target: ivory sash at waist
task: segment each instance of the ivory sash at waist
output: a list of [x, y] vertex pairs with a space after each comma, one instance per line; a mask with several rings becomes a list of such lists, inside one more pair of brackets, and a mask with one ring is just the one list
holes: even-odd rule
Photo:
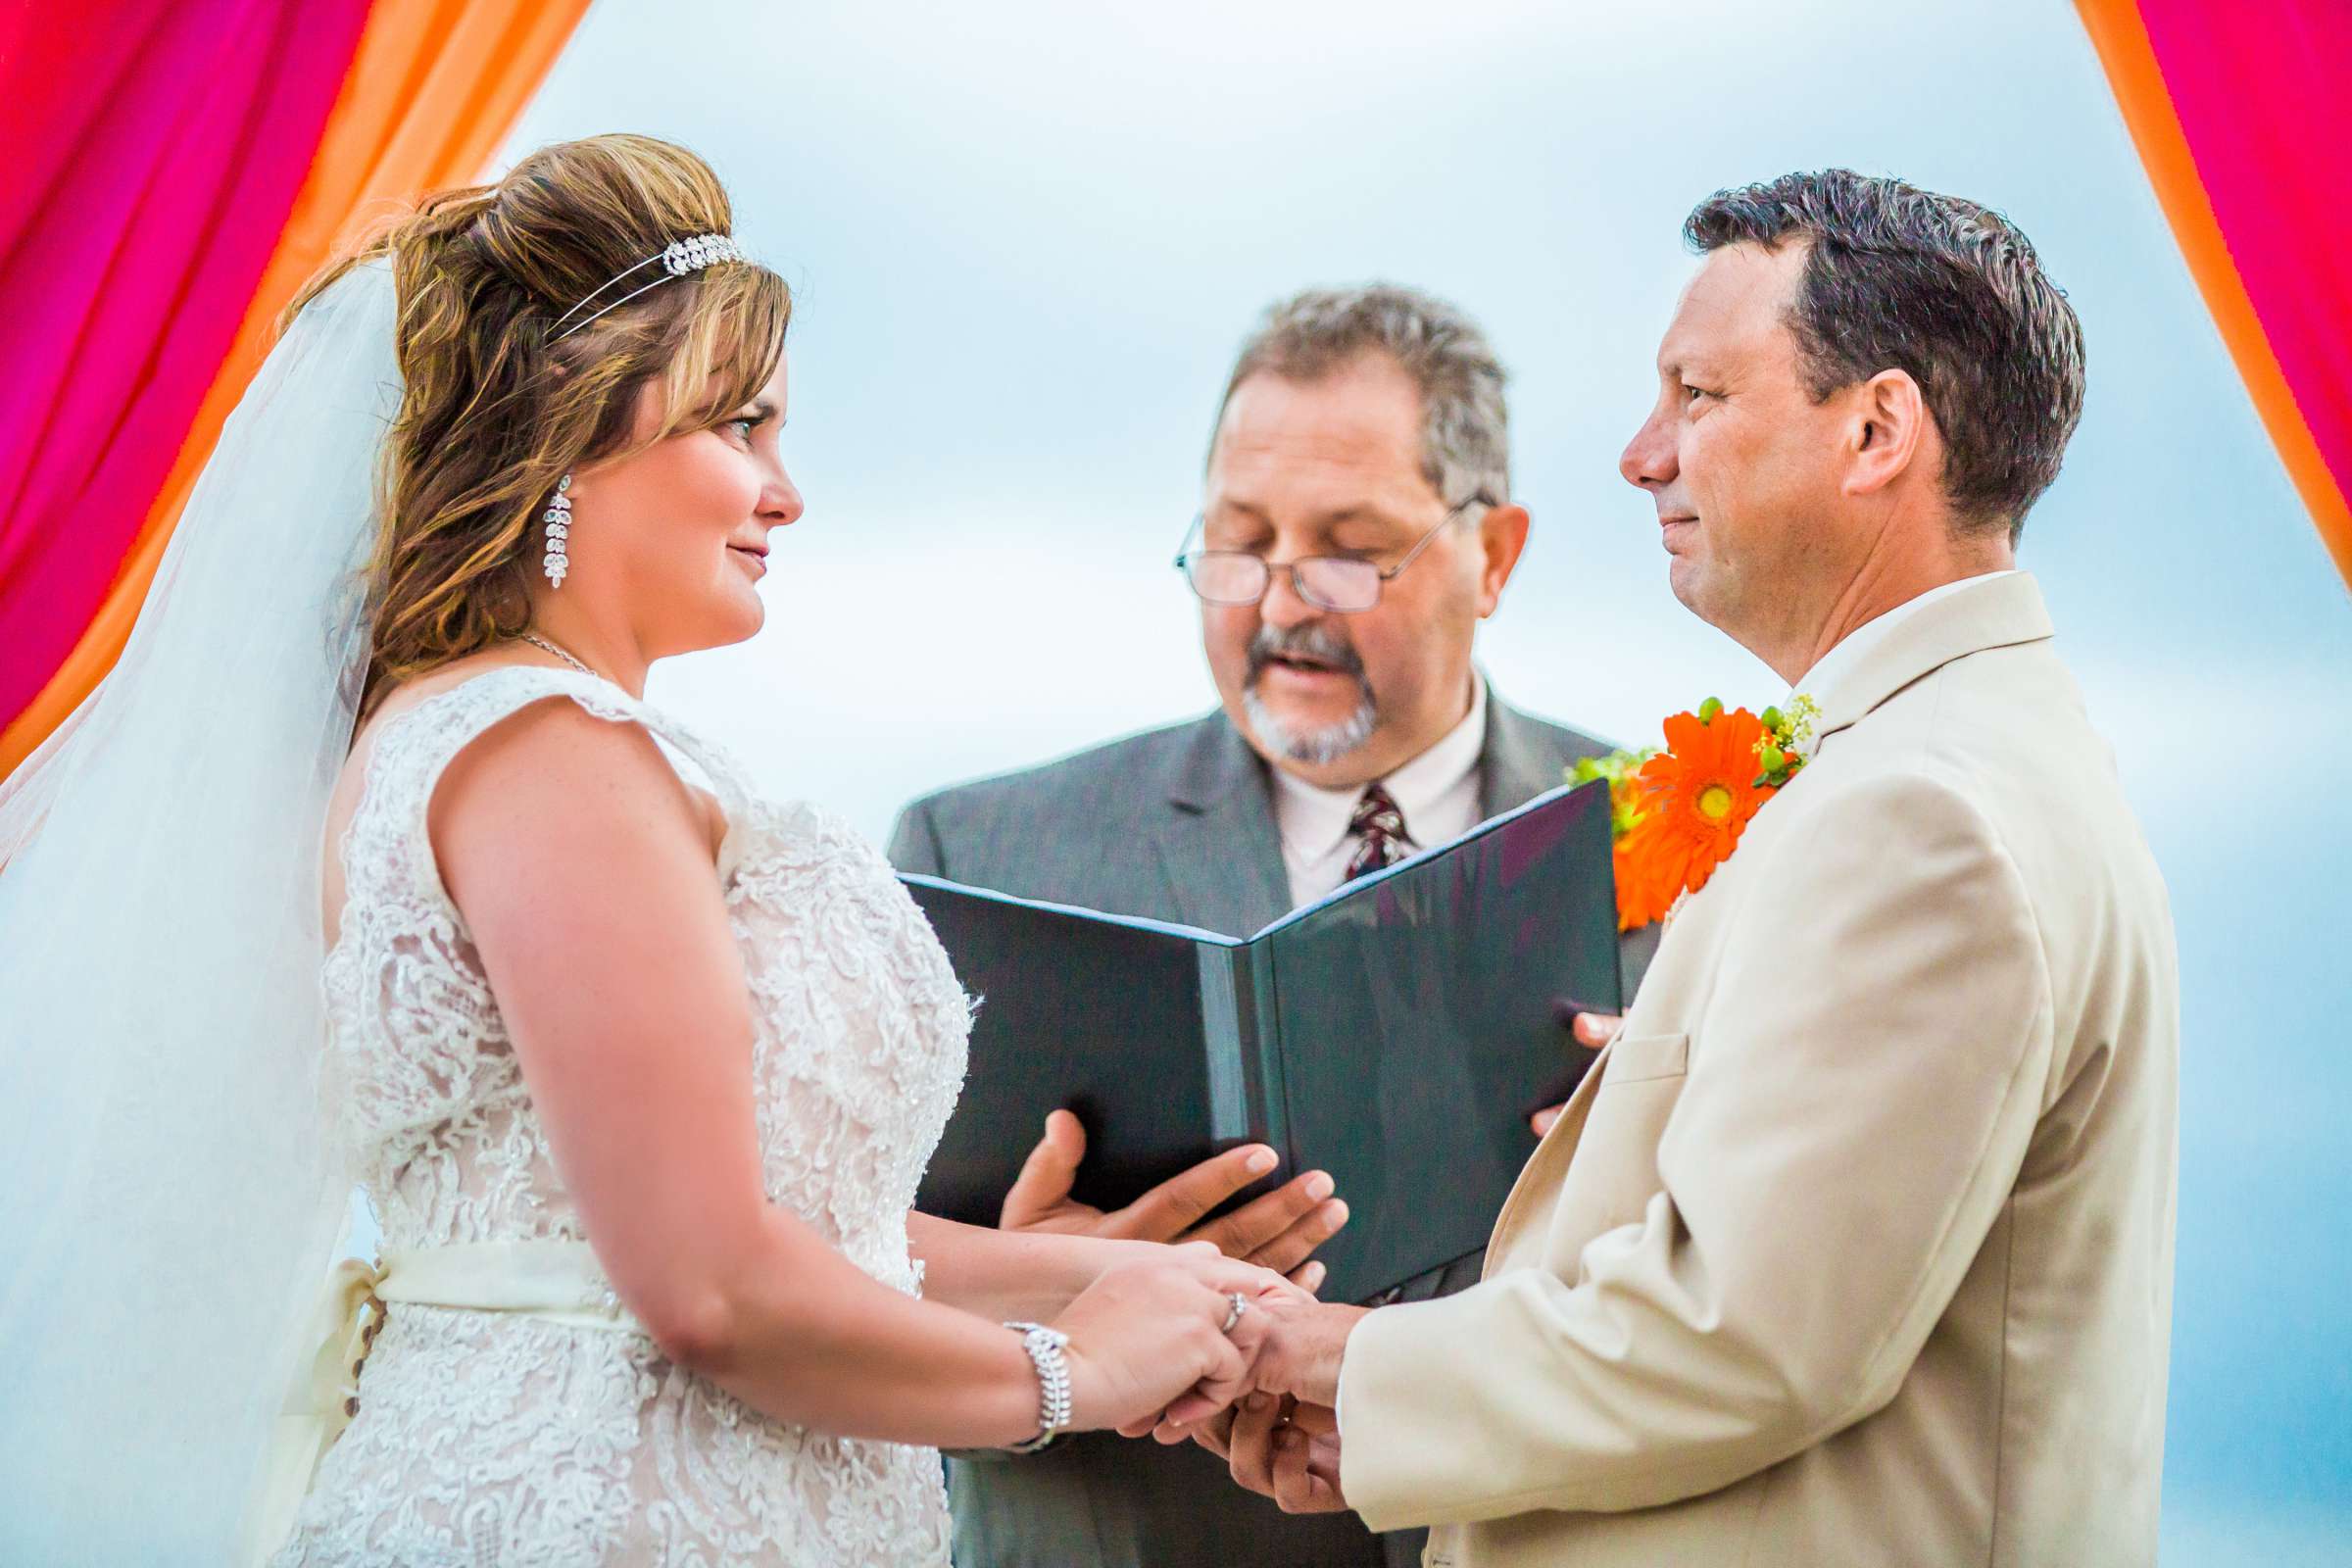
[[264, 1562], [283, 1542], [320, 1462], [356, 1414], [359, 1374], [388, 1304], [412, 1304], [526, 1317], [572, 1327], [642, 1336], [644, 1329], [614, 1298], [590, 1248], [583, 1242], [543, 1240], [462, 1244], [407, 1250], [387, 1250], [380, 1265], [346, 1258], [331, 1271], [302, 1342], [308, 1355], [276, 1426], [251, 1520], [249, 1561]]

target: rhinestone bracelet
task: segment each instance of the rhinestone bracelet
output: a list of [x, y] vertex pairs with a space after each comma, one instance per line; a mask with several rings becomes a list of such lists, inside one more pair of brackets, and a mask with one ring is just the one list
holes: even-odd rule
[[1025, 1442], [1011, 1446], [1011, 1452], [1030, 1453], [1046, 1448], [1069, 1424], [1072, 1416], [1071, 1385], [1064, 1350], [1069, 1342], [1066, 1334], [1042, 1324], [1014, 1321], [1004, 1326], [1022, 1335], [1022, 1344], [1036, 1370], [1040, 1385], [1040, 1432]]

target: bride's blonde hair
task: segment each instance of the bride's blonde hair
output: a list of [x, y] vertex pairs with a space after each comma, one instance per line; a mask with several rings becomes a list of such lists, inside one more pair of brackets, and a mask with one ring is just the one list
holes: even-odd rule
[[[766, 384], [782, 354], [793, 302], [785, 281], [760, 266], [728, 262], [665, 282], [554, 342], [556, 321], [589, 295], [678, 240], [732, 230], [731, 206], [714, 172], [691, 151], [654, 138], [616, 133], [550, 146], [528, 156], [495, 184], [434, 193], [311, 280], [289, 309], [288, 318], [356, 264], [388, 258], [400, 303], [397, 351], [405, 394], [385, 445], [379, 481], [380, 529], [368, 575], [374, 636], [361, 710], [367, 713], [393, 685], [525, 630], [529, 619], [528, 582], [539, 562], [532, 526], [561, 476], [575, 466], [720, 422]], [[659, 376], [665, 415], [658, 431], [631, 443], [637, 393]], [[599, 299], [600, 305], [662, 273], [657, 267]]]

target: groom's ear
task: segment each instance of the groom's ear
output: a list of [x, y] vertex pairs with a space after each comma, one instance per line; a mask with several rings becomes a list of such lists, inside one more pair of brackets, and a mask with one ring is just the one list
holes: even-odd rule
[[1879, 493], [1923, 464], [1940, 466], [1940, 440], [1920, 387], [1908, 371], [1887, 368], [1849, 389], [1844, 433], [1846, 471], [1842, 488], [1849, 497]]

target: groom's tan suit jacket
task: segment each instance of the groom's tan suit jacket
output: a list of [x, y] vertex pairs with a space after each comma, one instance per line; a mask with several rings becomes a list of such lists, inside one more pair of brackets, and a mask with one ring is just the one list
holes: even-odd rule
[[1427, 1563], [1447, 1568], [1551, 1565], [2144, 1565], [2154, 1562], [2171, 1304], [2176, 1151], [2177, 982], [2167, 896], [2068, 672], [2033, 578], [2016, 573], [1973, 583], [1919, 609], [1832, 678], [1817, 753], [1674, 921], [1623, 1029], [1524, 1171], [1493, 1234], [1485, 1280], [1461, 1296], [1372, 1313], [1348, 1342], [1340, 1394], [1344, 1492], [1373, 1528], [1434, 1523]]

